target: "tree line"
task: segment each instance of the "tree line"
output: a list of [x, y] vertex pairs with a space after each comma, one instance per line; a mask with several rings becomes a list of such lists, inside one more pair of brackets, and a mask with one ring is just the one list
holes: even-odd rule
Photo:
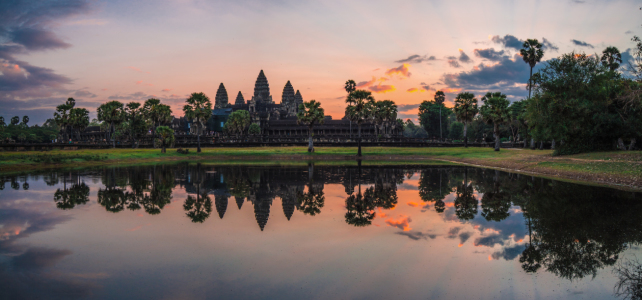
[[[485, 142], [494, 141], [494, 150], [499, 151], [501, 141], [509, 141], [514, 144], [521, 140], [526, 147], [543, 149], [545, 141], [550, 143], [556, 154], [570, 154], [582, 152], [619, 149], [624, 150], [635, 149], [636, 139], [642, 136], [642, 43], [637, 36], [632, 39], [636, 44], [633, 64], [622, 66], [622, 56], [617, 48], [610, 46], [603, 50], [602, 54], [568, 53], [548, 61], [533, 75], [533, 69], [544, 56], [543, 46], [535, 39], [527, 39], [519, 53], [530, 68], [530, 75], [527, 85], [530, 97], [510, 103], [505, 94], [500, 91], [486, 93], [480, 99], [472, 92], [464, 91], [455, 96], [453, 108], [444, 107], [444, 92], [438, 90], [433, 101], [424, 101], [420, 104], [418, 118], [421, 126], [417, 126], [409, 119], [404, 123], [404, 135], [408, 137], [462, 140], [467, 147], [468, 139]], [[632, 72], [633, 78], [625, 76], [624, 72]], [[623, 141], [629, 142], [627, 147]]]

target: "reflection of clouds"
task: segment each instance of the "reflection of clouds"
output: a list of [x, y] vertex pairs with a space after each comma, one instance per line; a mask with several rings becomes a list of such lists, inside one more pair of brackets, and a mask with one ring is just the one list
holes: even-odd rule
[[474, 246], [478, 246], [495, 247], [493, 246], [497, 244], [501, 245], [504, 245], [505, 241], [505, 239], [499, 234], [492, 234], [490, 235], [477, 238], [474, 242]]
[[464, 244], [473, 234], [472, 232], [464, 232], [460, 234], [459, 233], [460, 243], [460, 244]]
[[419, 240], [423, 239], [424, 240], [428, 240], [428, 238], [432, 239], [436, 238], [437, 234], [425, 234], [421, 232], [415, 231], [405, 231], [401, 232], [395, 232], [395, 234], [406, 236], [414, 240]]
[[23, 253], [19, 255], [12, 258], [12, 267], [20, 269], [27, 269], [31, 270], [36, 269], [50, 267], [66, 256], [71, 254], [72, 252], [68, 250], [61, 250], [45, 248], [33, 247], [28, 249]]
[[412, 221], [410, 217], [402, 215], [401, 215], [399, 219], [394, 219], [390, 218], [384, 222], [390, 226], [398, 228], [403, 230], [404, 231], [408, 231], [412, 229], [409, 227], [409, 223]]
[[525, 245], [515, 245], [515, 246], [503, 248], [501, 251], [494, 252], [491, 256], [493, 259], [497, 260], [501, 258], [505, 260], [509, 261], [514, 259], [523, 252], [526, 247]]

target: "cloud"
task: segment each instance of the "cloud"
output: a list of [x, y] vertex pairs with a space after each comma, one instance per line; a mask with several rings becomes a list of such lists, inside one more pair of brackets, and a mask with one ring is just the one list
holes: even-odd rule
[[492, 42], [503, 45], [506, 48], [512, 48], [518, 50], [522, 49], [522, 48], [524, 41], [521, 40], [512, 35], [511, 35], [506, 34], [503, 38], [498, 35], [493, 36], [490, 38]]
[[162, 92], [168, 92], [172, 90], [173, 89], [163, 89]]
[[577, 40], [576, 39], [572, 39], [571, 41], [574, 45], [582, 47], [585, 47], [594, 48], [594, 46], [586, 42]]
[[398, 105], [398, 112], [403, 112], [416, 109], [421, 105], [419, 104], [400, 104], [402, 105]]
[[464, 244], [472, 235], [472, 233], [470, 232], [464, 232], [459, 234], [460, 242], [460, 244]]
[[447, 237], [452, 239], [455, 238], [461, 229], [461, 227], [453, 227], [448, 230], [448, 235]]
[[406, 91], [410, 93], [412, 93], [420, 91], [416, 88], [410, 88]]
[[465, 54], [465, 52], [461, 49], [459, 49], [460, 55], [458, 60], [463, 63], [472, 63], [472, 61], [469, 56]]
[[85, 90], [78, 90], [74, 93], [74, 97], [85, 98], [93, 98], [97, 97], [97, 95]]
[[362, 81], [357, 83], [356, 86], [358, 88], [363, 88], [369, 86], [373, 84], [378, 80], [373, 75], [372, 80], [368, 81]]
[[72, 254], [72, 252], [68, 250], [60, 250], [44, 248], [39, 248], [35, 247], [29, 249], [20, 255], [16, 256], [12, 258], [12, 264], [15, 268], [26, 269], [34, 269], [50, 267], [54, 265], [61, 259], [68, 255]]
[[631, 34], [634, 33], [630, 30], [628, 30], [624, 33], [627, 34]]
[[[527, 94], [525, 87], [529, 77], [529, 68], [523, 61], [520, 56], [516, 54], [512, 59], [505, 57], [493, 65], [489, 65], [480, 64], [471, 70], [457, 73], [449, 73], [442, 75], [441, 81], [452, 91], [466, 90], [478, 94], [493, 90], [494, 91], [500, 90], [511, 98], [525, 97]], [[534, 72], [536, 72], [545, 63], [541, 63], [535, 66]]]
[[435, 56], [429, 56], [429, 57], [426, 55], [422, 56], [415, 54], [416, 55], [412, 55], [407, 58], [395, 61], [397, 63], [421, 63], [427, 61], [431, 61], [436, 60]]
[[400, 66], [395, 68], [392, 68], [386, 71], [385, 74], [389, 76], [398, 75], [404, 77], [410, 77], [411, 75], [411, 73], [409, 71], [409, 64], [404, 63]]
[[456, 68], [460, 68], [461, 66], [457, 60], [458, 59], [454, 56], [451, 56], [447, 57], [447, 62], [451, 67]]
[[553, 44], [545, 38], [542, 38], [542, 49], [545, 51], [551, 50], [552, 51], [556, 51], [556, 52], [560, 49], [555, 45]]
[[503, 249], [500, 251], [495, 252], [490, 256], [494, 259], [497, 260], [501, 258], [502, 258], [507, 261], [513, 260], [523, 252], [525, 248], [525, 245], [516, 245], [512, 247], [507, 247]]
[[474, 242], [474, 246], [481, 246], [492, 247], [497, 244], [502, 245], [504, 245], [504, 241], [500, 234], [494, 234], [488, 236], [477, 238]]
[[501, 60], [505, 58], [505, 50], [497, 51], [493, 48], [489, 48], [487, 49], [474, 49], [474, 52], [475, 56], [489, 60], [493, 61], [497, 61]]
[[[89, 11], [89, 4], [83, 0], [62, 0], [58, 1], [0, 1], [0, 100], [3, 104], [21, 102], [38, 99], [51, 99], [62, 96], [70, 91], [64, 90], [64, 85], [70, 84], [72, 80], [65, 76], [57, 74], [51, 69], [34, 66], [26, 62], [15, 59], [14, 55], [19, 54], [23, 55], [35, 51], [62, 49], [72, 46], [60, 38], [50, 29], [62, 20]], [[3, 110], [0, 114], [5, 115], [20, 112], [13, 106], [2, 106]], [[36, 112], [41, 116], [42, 105], [32, 102], [32, 106], [28, 107], [28, 111]], [[31, 118], [37, 124], [37, 119]]]
[[420, 83], [422, 90], [429, 91], [435, 91], [435, 89], [430, 87], [429, 85], [424, 82], [422, 82]]
[[376, 93], [384, 93], [394, 91], [397, 89], [392, 85], [387, 85], [377, 84], [379, 85], [369, 86], [368, 89]]
[[424, 240], [428, 240], [428, 238], [432, 239], [436, 238], [437, 235], [433, 234], [425, 234], [421, 232], [413, 232], [403, 231], [401, 232], [395, 232], [395, 234], [406, 236], [413, 240], [418, 240], [422, 239]]
[[408, 231], [412, 229], [409, 227], [409, 223], [412, 221], [410, 217], [406, 216], [400, 216], [400, 218], [395, 220], [391, 218], [387, 220], [384, 222], [390, 226], [398, 228], [403, 230], [404, 231]]

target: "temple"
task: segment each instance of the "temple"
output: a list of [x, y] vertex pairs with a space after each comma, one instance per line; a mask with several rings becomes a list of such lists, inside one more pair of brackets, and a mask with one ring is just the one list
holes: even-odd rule
[[[290, 138], [301, 137], [307, 137], [308, 130], [306, 126], [297, 124], [297, 116], [299, 105], [303, 103], [303, 97], [299, 90], [295, 90], [291, 82], [287, 81], [284, 87], [280, 103], [275, 103], [271, 94], [268, 80], [263, 70], [261, 70], [255, 82], [253, 95], [247, 102], [239, 90], [233, 105], [229, 103], [227, 92], [223, 83], [220, 84], [216, 94], [214, 109], [211, 120], [209, 121], [207, 130], [214, 132], [222, 132], [228, 117], [233, 111], [244, 110], [250, 112], [251, 122], [259, 125], [261, 129], [261, 135], [269, 137], [286, 137]], [[333, 120], [331, 116], [326, 116], [323, 124], [314, 126], [314, 136], [332, 140], [339, 140], [357, 136], [357, 126], [351, 123], [345, 116], [338, 120]], [[375, 130], [373, 124], [367, 123], [362, 125], [362, 136], [375, 135]], [[398, 128], [392, 128], [384, 131], [382, 135], [389, 137], [402, 135], [402, 130]]]

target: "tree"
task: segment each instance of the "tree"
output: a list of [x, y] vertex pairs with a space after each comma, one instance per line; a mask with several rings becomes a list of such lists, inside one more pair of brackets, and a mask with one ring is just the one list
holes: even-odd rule
[[57, 106], [54, 115], [54, 121], [59, 127], [62, 134], [62, 139], [66, 140], [71, 137], [67, 135], [70, 129], [70, 110], [74, 108], [75, 104], [75, 100], [69, 97], [65, 103]]
[[447, 117], [453, 112], [444, 106], [444, 103], [440, 97], [441, 96], [436, 95], [437, 97], [432, 101], [425, 100], [420, 104], [418, 117], [421, 125], [425, 130], [430, 138], [436, 138], [441, 140], [443, 134], [448, 135], [448, 121]]
[[18, 140], [22, 141], [20, 142], [23, 143], [24, 143], [25, 139], [26, 141], [26, 137], [25, 133], [20, 133], [18, 136]]
[[22, 121], [22, 126], [26, 128], [27, 126], [28, 128], [29, 117], [27, 116], [23, 116]]
[[110, 101], [99, 106], [97, 110], [97, 115], [99, 120], [105, 122], [109, 124], [109, 130], [110, 136], [112, 143], [112, 148], [115, 148], [115, 138], [113, 134], [115, 131], [115, 125], [117, 125], [124, 121], [125, 115], [124, 109], [122, 103], [118, 101]]
[[69, 125], [72, 129], [72, 131], [76, 131], [77, 135], [77, 139], [80, 140], [80, 132], [85, 130], [89, 124], [89, 111], [84, 108], [72, 108], [69, 112]]
[[609, 46], [602, 52], [601, 61], [603, 65], [613, 71], [617, 70], [622, 62], [621, 54], [618, 49], [618, 48], [611, 46]]
[[260, 126], [258, 124], [254, 123], [252, 123], [248, 128], [248, 134], [255, 135], [259, 135], [261, 132]]
[[397, 116], [397, 106], [394, 101], [388, 100], [384, 100], [382, 101], [376, 101], [372, 103], [372, 109], [373, 109], [371, 117], [376, 129], [379, 125], [379, 134], [376, 136], [378, 140], [378, 135], [387, 133], [387, 129], [391, 127], [396, 126]]
[[500, 142], [499, 125], [506, 123], [510, 120], [509, 111], [508, 107], [510, 103], [506, 98], [506, 95], [499, 92], [493, 93], [489, 92], [481, 99], [484, 103], [480, 109], [480, 113], [482, 117], [487, 124], [493, 124], [494, 128], [495, 144], [495, 151], [500, 151]]
[[4, 118], [5, 117], [0, 116], [0, 132], [3, 132], [5, 130], [6, 124]]
[[[354, 91], [356, 90], [356, 83], [354, 80], [350, 79], [351, 80], [347, 80], [344, 87], [348, 95]], [[350, 125], [350, 129], [349, 127], [350, 133], [350, 138], [352, 138], [352, 134], [351, 127], [352, 121], [353, 120], [349, 119]], [[346, 111], [346, 115], [348, 115], [347, 110]], [[349, 106], [351, 105], [350, 103]]]
[[[159, 99], [151, 98], [146, 100], [143, 106], [144, 113], [151, 125], [152, 134], [152, 138], [156, 140], [156, 127], [166, 124], [172, 121], [172, 113], [171, 108], [167, 105], [161, 104]], [[153, 148], [157, 147], [154, 143]]]
[[169, 145], [173, 144], [173, 143], [175, 139], [174, 134], [174, 130], [170, 128], [167, 126], [159, 126], [158, 128], [157, 126], [158, 140], [160, 141], [162, 148], [161, 153], [166, 153], [166, 147]]
[[531, 96], [532, 80], [532, 73], [533, 69], [538, 62], [540, 62], [544, 54], [542, 49], [543, 45], [539, 43], [537, 39], [527, 39], [523, 45], [523, 49], [520, 50], [520, 54], [524, 62], [528, 63], [530, 67], [530, 72], [528, 88], [529, 88], [529, 100]]
[[309, 141], [308, 152], [314, 152], [313, 141], [313, 129], [316, 124], [323, 124], [325, 115], [324, 114], [324, 109], [320, 106], [321, 104], [315, 100], [312, 100], [308, 102], [304, 102], [299, 105], [299, 110], [297, 114], [297, 124], [303, 124], [308, 126], [308, 137]]
[[345, 89], [348, 94], [356, 90], [356, 83], [355, 81], [351, 79], [352, 80], [347, 80], [345, 84]]
[[347, 97], [346, 101], [349, 105], [346, 110], [349, 118], [352, 122], [356, 122], [358, 126], [358, 152], [357, 157], [362, 157], [361, 144], [361, 125], [365, 122], [371, 118], [372, 112], [372, 104], [375, 100], [370, 91], [360, 90], [354, 90]]
[[442, 113], [441, 109], [445, 100], [445, 95], [443, 91], [437, 91], [434, 96], [434, 100], [436, 104], [440, 105], [439, 108], [440, 109], [439, 114], [440, 120], [439, 118], [440, 130], [440, 140], [443, 140], [442, 125]]
[[11, 125], [15, 125], [14, 126], [19, 124], [20, 120], [21, 119], [17, 116], [15, 116], [11, 118]]
[[201, 152], [200, 141], [201, 130], [205, 123], [210, 117], [212, 113], [212, 107], [210, 99], [203, 93], [192, 93], [190, 97], [186, 101], [187, 104], [183, 107], [183, 111], [185, 112], [185, 116], [193, 121], [197, 126], [197, 144], [198, 142], [197, 152], [200, 153]]
[[232, 112], [229, 117], [223, 128], [224, 132], [230, 135], [236, 135], [238, 139], [238, 137], [243, 134], [248, 126], [251, 126], [250, 122], [251, 122], [250, 116], [248, 111], [244, 110], [237, 110], [239, 111]]
[[146, 130], [149, 126], [147, 121], [145, 117], [145, 112], [140, 103], [136, 102], [131, 102], [126, 105], [125, 110], [128, 128], [127, 129], [132, 142], [132, 148], [136, 148], [137, 144], [138, 137], [146, 132]]
[[477, 100], [473, 94], [469, 92], [464, 92], [458, 94], [455, 101], [454, 111], [458, 121], [462, 122], [464, 125], [463, 134], [464, 142], [464, 146], [467, 148], [468, 143], [467, 132], [468, 123], [472, 122], [474, 118], [478, 111]]

